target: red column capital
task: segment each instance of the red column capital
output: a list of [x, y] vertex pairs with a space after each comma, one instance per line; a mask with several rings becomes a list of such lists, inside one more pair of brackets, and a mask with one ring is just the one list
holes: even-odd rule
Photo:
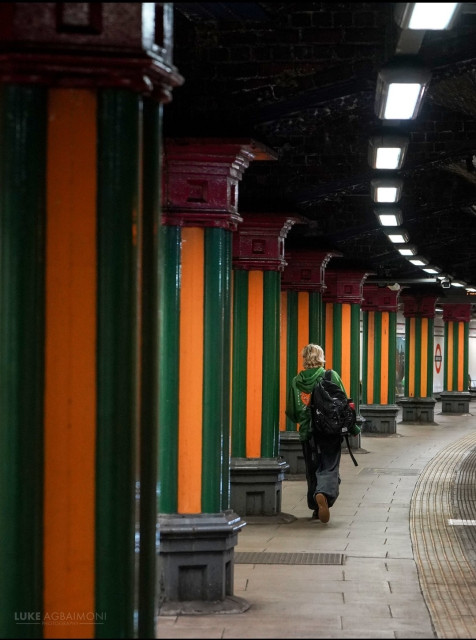
[[361, 304], [363, 299], [363, 285], [367, 277], [374, 273], [362, 270], [344, 269], [342, 270], [326, 270], [325, 275], [325, 284], [327, 288], [323, 295], [323, 302], [340, 303], [350, 303]]
[[435, 318], [435, 308], [437, 297], [436, 295], [413, 294], [407, 293], [403, 293], [400, 298], [400, 300], [403, 304], [403, 314], [405, 318], [419, 317], [422, 318]]
[[24, 84], [42, 84], [48, 86], [86, 88], [100, 88], [109, 87], [130, 89], [165, 103], [171, 101], [173, 88], [182, 84], [184, 80], [172, 63], [173, 25], [173, 3], [75, 3], [1, 2], [0, 7], [0, 82]]
[[398, 301], [400, 290], [394, 291], [385, 286], [381, 287], [375, 284], [364, 284], [363, 289], [363, 301], [361, 307], [363, 311], [381, 311], [396, 312], [398, 308]]
[[278, 214], [255, 213], [251, 214], [244, 214], [243, 222], [239, 225], [238, 230], [233, 236], [233, 265], [234, 269], [253, 270], [266, 270], [283, 271], [286, 264], [284, 253], [284, 241], [290, 229], [299, 219], [289, 214]]
[[302, 291], [314, 291], [322, 293], [326, 288], [324, 281], [325, 268], [332, 257], [342, 257], [342, 253], [335, 251], [319, 251], [295, 251], [286, 253], [285, 258], [287, 263], [284, 269], [282, 276], [281, 285], [282, 289]]
[[446, 304], [446, 302], [443, 306], [443, 322], [450, 322], [452, 321], [457, 322], [469, 322], [471, 318], [471, 304], [459, 303], [460, 304], [452, 303]]
[[234, 230], [242, 219], [238, 213], [238, 186], [246, 169], [253, 160], [276, 160], [274, 152], [265, 146], [252, 140], [242, 139], [189, 138], [172, 138], [164, 140], [163, 192], [163, 222], [170, 225], [185, 226], [219, 227]]

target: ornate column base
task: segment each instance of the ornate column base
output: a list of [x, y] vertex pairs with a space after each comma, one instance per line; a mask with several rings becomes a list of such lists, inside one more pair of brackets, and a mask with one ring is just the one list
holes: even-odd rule
[[429, 423], [436, 424], [434, 421], [434, 407], [437, 401], [431, 397], [416, 398], [414, 397], [403, 397], [398, 400], [397, 404], [402, 407], [402, 422], [408, 422]]
[[445, 414], [451, 413], [458, 414], [469, 413], [469, 405], [471, 398], [471, 392], [449, 391], [444, 391], [440, 393], [440, 397], [442, 404], [442, 413]]
[[245, 523], [231, 509], [220, 513], [208, 514], [159, 514], [160, 542], [159, 565], [159, 615], [177, 615], [217, 613], [240, 613], [249, 609], [249, 603], [244, 599], [233, 596], [234, 580], [234, 547], [237, 543], [237, 535]]
[[360, 405], [360, 411], [365, 420], [365, 422], [362, 427], [362, 432], [364, 435], [368, 433], [388, 435], [396, 433], [397, 427], [396, 419], [399, 409], [396, 405], [390, 405], [373, 404], [369, 405]]
[[279, 438], [279, 453], [285, 460], [288, 463], [289, 467], [286, 473], [293, 474], [305, 474], [306, 472], [305, 463], [302, 449], [302, 445], [299, 439], [299, 435], [298, 431], [280, 431]]
[[241, 516], [276, 516], [281, 512], [282, 484], [284, 473], [289, 467], [288, 463], [281, 458], [240, 458], [236, 457], [231, 459], [230, 473], [231, 495], [231, 508]]

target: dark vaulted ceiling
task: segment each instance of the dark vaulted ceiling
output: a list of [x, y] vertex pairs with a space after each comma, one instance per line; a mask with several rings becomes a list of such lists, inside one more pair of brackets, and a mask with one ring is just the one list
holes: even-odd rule
[[376, 217], [370, 193], [370, 180], [382, 174], [370, 167], [367, 157], [369, 137], [386, 129], [374, 110], [377, 74], [384, 65], [400, 56], [410, 56], [432, 71], [431, 80], [417, 119], [390, 123], [411, 140], [404, 165], [397, 175], [404, 180], [400, 206], [409, 240], [428, 261], [452, 277], [476, 286], [476, 3], [465, 3], [452, 30], [419, 32], [416, 45], [394, 20], [395, 3], [325, 2], [175, 3], [174, 63], [185, 80], [163, 112], [165, 136], [250, 137], [268, 146], [277, 153], [277, 161], [251, 163], [240, 184], [239, 211], [289, 212], [302, 218], [302, 224], [293, 225], [286, 241], [286, 250], [305, 247], [340, 251], [339, 266], [369, 269], [374, 274], [370, 279], [384, 283], [401, 282], [414, 289], [438, 293], [443, 298], [456, 299], [453, 289], [421, 281], [430, 277], [399, 254], [385, 234]]

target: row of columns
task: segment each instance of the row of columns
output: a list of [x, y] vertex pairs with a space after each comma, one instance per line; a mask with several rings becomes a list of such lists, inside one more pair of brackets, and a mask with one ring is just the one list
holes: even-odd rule
[[[360, 315], [366, 271], [326, 270], [332, 251], [290, 256], [288, 273], [284, 239], [297, 218], [292, 214], [240, 214], [237, 187], [251, 161], [275, 161], [275, 153], [253, 140], [179, 139], [162, 141], [162, 107], [183, 80], [171, 63], [173, 9], [171, 3], [6, 3], [0, 8], [3, 32], [0, 66], [0, 353], [0, 566], [0, 636], [5, 637], [156, 637], [157, 613], [197, 609], [196, 602], [225, 611], [242, 611], [249, 605], [233, 595], [233, 549], [248, 514], [279, 516], [281, 483], [289, 463], [280, 456], [283, 434], [296, 428], [283, 422], [283, 390], [301, 366], [299, 351], [309, 341], [322, 343], [329, 367], [337, 368], [364, 421], [360, 384]], [[375, 375], [382, 355], [391, 363], [392, 312], [368, 301], [362, 397], [369, 406], [393, 407], [390, 363], [387, 378]], [[462, 390], [467, 318], [462, 309], [447, 316], [446, 388], [456, 395]], [[407, 372], [405, 392], [417, 396], [418, 383], [409, 382], [417, 365]], [[429, 343], [431, 333], [409, 328], [409, 334]], [[371, 351], [377, 335], [380, 351]]]

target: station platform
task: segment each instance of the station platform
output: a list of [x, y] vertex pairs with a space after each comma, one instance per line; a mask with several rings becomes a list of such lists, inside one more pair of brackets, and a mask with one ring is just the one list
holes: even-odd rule
[[326, 525], [312, 518], [306, 502], [306, 482], [302, 476], [288, 477], [283, 481], [282, 514], [274, 518], [250, 518], [240, 533], [235, 549], [234, 596], [245, 600], [250, 606], [241, 613], [224, 613], [158, 616], [157, 637], [162, 639], [198, 638], [476, 638], [476, 402], [473, 398], [468, 415], [441, 414], [441, 402], [435, 405], [435, 424], [402, 423], [398, 416], [396, 434], [387, 436], [362, 435], [356, 468], [347, 453], [342, 455], [340, 496], [330, 511], [330, 520]]

